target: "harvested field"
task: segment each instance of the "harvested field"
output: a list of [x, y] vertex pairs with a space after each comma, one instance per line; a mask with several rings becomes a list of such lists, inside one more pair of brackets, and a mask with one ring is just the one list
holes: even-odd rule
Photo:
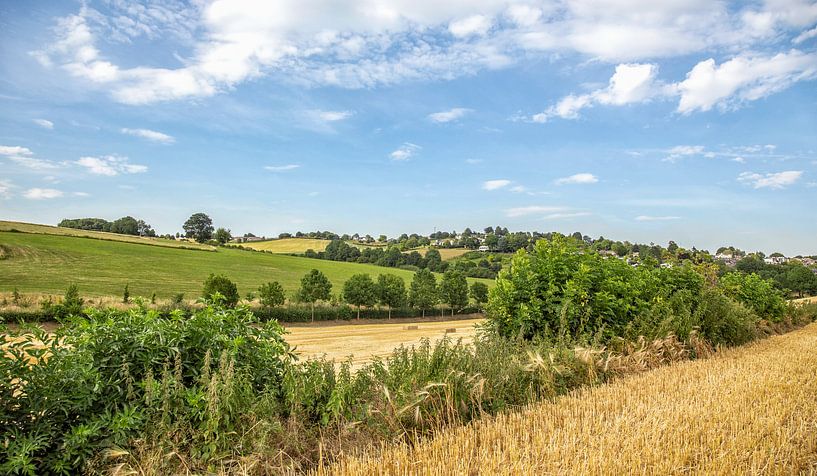
[[519, 412], [479, 421], [468, 426], [444, 431], [413, 449], [406, 446], [386, 448], [382, 454], [345, 459], [322, 473], [354, 475], [365, 474], [651, 474], [817, 474], [817, 323], [802, 329], [723, 352], [712, 358], [674, 364], [598, 387], [581, 391], [549, 403], [538, 404]]
[[289, 334], [284, 337], [292, 346], [297, 346], [296, 351], [301, 358], [324, 355], [339, 362], [352, 355], [353, 366], [357, 367], [376, 356], [383, 356], [402, 344], [409, 345], [419, 343], [422, 338], [428, 338], [433, 342], [447, 336], [452, 339], [461, 339], [465, 342], [472, 341], [476, 332], [475, 325], [483, 322], [482, 317], [462, 320], [433, 320], [421, 321], [408, 319], [394, 320], [390, 323], [380, 321], [372, 323], [305, 326], [287, 326]]

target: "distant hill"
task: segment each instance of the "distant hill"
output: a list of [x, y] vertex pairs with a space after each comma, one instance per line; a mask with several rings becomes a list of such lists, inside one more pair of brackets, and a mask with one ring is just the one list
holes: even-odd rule
[[[403, 277], [408, 285], [413, 275], [411, 271], [372, 265], [312, 259], [303, 257], [221, 248], [208, 252], [180, 248], [168, 240], [142, 239], [135, 237], [35, 225], [27, 225], [2, 222], [5, 230], [13, 228], [21, 232], [0, 231], [0, 291], [9, 292], [16, 288], [23, 292], [62, 293], [70, 283], [76, 283], [84, 295], [120, 295], [125, 284], [129, 285], [131, 296], [150, 296], [154, 291], [159, 298], [168, 298], [181, 291], [189, 298], [199, 296], [204, 279], [211, 273], [224, 274], [236, 282], [240, 293], [255, 292], [261, 284], [270, 281], [279, 281], [287, 291], [294, 291], [298, 288], [301, 277], [312, 268], [322, 270], [333, 283], [333, 293], [339, 293], [342, 285], [352, 274], [367, 273], [375, 277], [379, 274], [394, 274]], [[162, 243], [158, 246], [144, 246], [150, 244]]]

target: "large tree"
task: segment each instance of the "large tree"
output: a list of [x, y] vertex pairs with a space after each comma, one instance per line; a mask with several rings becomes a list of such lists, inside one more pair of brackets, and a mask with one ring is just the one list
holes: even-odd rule
[[423, 269], [415, 273], [410, 286], [409, 296], [409, 300], [412, 306], [421, 309], [423, 317], [425, 316], [425, 310], [434, 306], [439, 300], [437, 288], [436, 279], [433, 273], [426, 269]]
[[301, 279], [301, 286], [298, 292], [298, 297], [301, 301], [310, 303], [312, 314], [311, 318], [314, 322], [314, 306], [316, 301], [321, 300], [326, 301], [331, 298], [331, 292], [332, 284], [322, 272], [316, 269], [312, 269]]
[[271, 308], [283, 305], [285, 301], [285, 295], [283, 287], [277, 281], [265, 283], [258, 289], [261, 305], [266, 308]]
[[445, 272], [440, 284], [439, 289], [440, 300], [450, 306], [452, 317], [456, 308], [460, 309], [468, 304], [468, 284], [465, 275], [458, 271], [451, 270]]
[[195, 213], [184, 223], [183, 228], [185, 232], [185, 237], [192, 238], [201, 243], [205, 242], [212, 238], [214, 230], [212, 219], [204, 213]]
[[221, 244], [225, 244], [232, 239], [231, 230], [220, 227], [214, 232], [213, 238]]
[[404, 280], [398, 276], [390, 274], [379, 274], [377, 284], [378, 302], [388, 307], [388, 317], [390, 320], [392, 308], [399, 307], [405, 303], [406, 299], [406, 290]]
[[488, 301], [488, 297], [489, 289], [487, 285], [481, 282], [474, 282], [470, 288], [470, 296], [476, 301], [477, 305], [481, 307], [485, 303]]
[[373, 306], [377, 301], [377, 288], [374, 282], [368, 274], [357, 274], [352, 276], [344, 284], [342, 292], [343, 299], [350, 304], [357, 306], [357, 319], [360, 319], [360, 311], [362, 306]]

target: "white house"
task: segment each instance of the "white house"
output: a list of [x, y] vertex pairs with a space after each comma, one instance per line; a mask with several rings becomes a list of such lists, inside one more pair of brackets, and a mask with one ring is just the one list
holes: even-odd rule
[[482, 252], [486, 252], [490, 251], [490, 247], [486, 245], [481, 245], [480, 247], [479, 245], [478, 251]]

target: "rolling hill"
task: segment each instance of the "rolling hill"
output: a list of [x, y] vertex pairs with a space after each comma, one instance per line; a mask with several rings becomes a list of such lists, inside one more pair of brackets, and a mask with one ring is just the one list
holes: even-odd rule
[[235, 249], [219, 248], [209, 252], [168, 246], [147, 246], [139, 241], [95, 239], [67, 234], [52, 234], [0, 231], [0, 291], [8, 292], [16, 288], [23, 292], [62, 293], [70, 283], [76, 283], [84, 295], [120, 295], [126, 282], [132, 295], [150, 296], [154, 291], [159, 298], [166, 298], [183, 291], [188, 297], [198, 296], [204, 279], [211, 273], [224, 274], [237, 283], [241, 295], [256, 290], [263, 282], [278, 281], [289, 292], [296, 290], [302, 276], [312, 268], [322, 270], [333, 283], [333, 292], [338, 292], [344, 281], [358, 273], [399, 275], [409, 282], [414, 274], [409, 271], [372, 265], [318, 260], [295, 256], [253, 252]]

